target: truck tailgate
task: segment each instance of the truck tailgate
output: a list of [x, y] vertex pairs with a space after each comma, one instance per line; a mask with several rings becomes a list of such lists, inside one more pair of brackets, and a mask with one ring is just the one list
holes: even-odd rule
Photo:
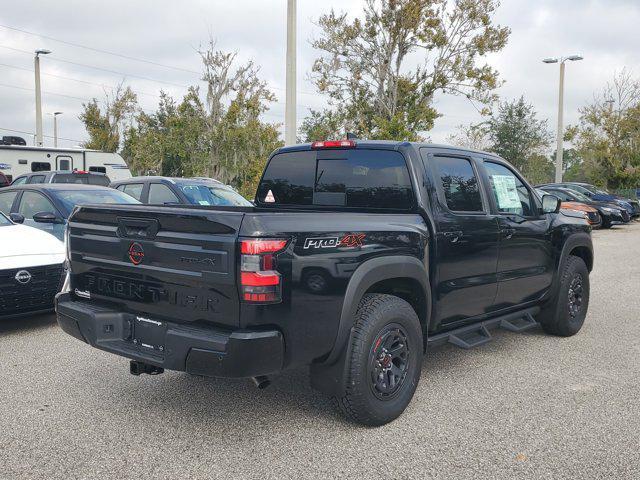
[[81, 207], [71, 216], [68, 227], [71, 263], [71, 288], [74, 295], [117, 304], [124, 310], [154, 318], [168, 319], [180, 323], [204, 322], [235, 327], [239, 325], [239, 302], [236, 284], [236, 242], [244, 214], [240, 211], [176, 207], [107, 205]]

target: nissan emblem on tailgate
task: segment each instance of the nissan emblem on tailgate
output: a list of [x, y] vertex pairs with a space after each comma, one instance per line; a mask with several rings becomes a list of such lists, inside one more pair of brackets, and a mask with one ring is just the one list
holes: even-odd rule
[[135, 265], [139, 265], [143, 261], [144, 257], [144, 250], [141, 244], [137, 242], [132, 242], [128, 250], [128, 256], [131, 262]]

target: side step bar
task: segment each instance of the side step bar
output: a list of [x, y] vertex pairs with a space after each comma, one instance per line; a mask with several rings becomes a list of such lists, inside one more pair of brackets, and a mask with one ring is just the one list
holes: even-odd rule
[[490, 341], [492, 337], [489, 330], [495, 328], [501, 328], [513, 332], [522, 332], [534, 327], [539, 323], [532, 317], [540, 311], [539, 307], [534, 307], [529, 309], [502, 316], [434, 335], [427, 337], [427, 346], [438, 346], [450, 343], [464, 349], [468, 349], [482, 345]]

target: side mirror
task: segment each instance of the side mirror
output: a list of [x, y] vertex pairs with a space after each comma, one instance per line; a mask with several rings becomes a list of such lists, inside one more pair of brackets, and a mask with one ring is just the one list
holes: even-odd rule
[[40, 212], [33, 215], [33, 220], [38, 223], [55, 224], [60, 224], [64, 223], [63, 219], [62, 219], [55, 214], [51, 212]]
[[26, 218], [22, 215], [18, 213], [11, 213], [10, 216], [10, 218], [14, 223], [19, 224], [23, 224], [25, 219]]
[[553, 195], [547, 194], [542, 196], [542, 207], [543, 213], [556, 213], [560, 210], [561, 200], [557, 197]]

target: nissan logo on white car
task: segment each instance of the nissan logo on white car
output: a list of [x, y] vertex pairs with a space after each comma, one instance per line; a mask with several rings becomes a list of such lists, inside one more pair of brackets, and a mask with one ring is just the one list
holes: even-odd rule
[[32, 275], [26, 270], [21, 270], [16, 273], [15, 277], [15, 280], [21, 284], [26, 284], [30, 282], [32, 278]]

